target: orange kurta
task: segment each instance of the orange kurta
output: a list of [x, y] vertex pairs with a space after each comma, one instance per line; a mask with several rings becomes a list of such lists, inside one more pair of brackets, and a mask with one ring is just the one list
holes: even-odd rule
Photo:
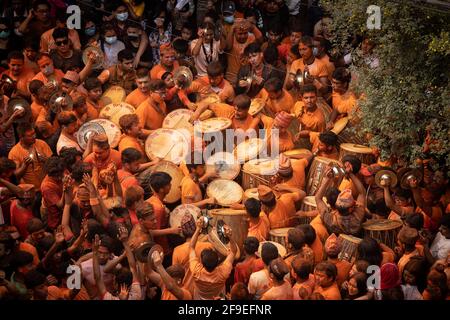
[[299, 122], [302, 126], [301, 130], [307, 130], [317, 132], [321, 132], [325, 131], [326, 127], [326, 121], [325, 116], [321, 109], [318, 107], [313, 111], [309, 111], [307, 110], [303, 101], [298, 101], [294, 106], [294, 113], [298, 119]]
[[213, 91], [218, 90], [217, 93], [222, 103], [232, 103], [233, 99], [235, 95], [233, 87], [230, 82], [225, 79], [220, 83], [218, 87], [213, 89], [210, 84], [208, 76], [204, 76], [197, 79], [193, 82], [191, 86], [188, 90], [188, 92], [200, 92], [203, 88], [203, 90], [207, 89], [209, 91]]
[[259, 217], [259, 221], [256, 223], [250, 222], [249, 225], [247, 237], [253, 237], [257, 238], [259, 242], [265, 241], [269, 239], [270, 224], [269, 220], [264, 212], [261, 212]]
[[28, 86], [31, 80], [34, 78], [35, 74], [33, 71], [24, 68], [24, 70], [17, 77], [12, 74], [11, 70], [7, 70], [2, 73], [2, 75], [4, 74], [16, 81], [16, 85], [17, 89], [25, 93], [27, 93], [27, 96], [31, 95], [28, 89]]
[[197, 202], [202, 200], [203, 199], [201, 190], [199, 185], [193, 181], [193, 180], [190, 176], [186, 176], [182, 179], [181, 184], [181, 203], [184, 204]]
[[295, 216], [296, 210], [295, 206], [295, 202], [292, 194], [288, 193], [287, 194], [283, 194], [277, 198], [275, 207], [273, 209], [268, 215], [270, 223], [271, 228], [277, 228], [294, 227], [295, 223], [294, 219], [290, 219]]
[[287, 90], [283, 89], [282, 90], [282, 94], [280, 98], [276, 99], [271, 99], [268, 97], [269, 95], [267, 91], [264, 88], [258, 93], [257, 98], [261, 98], [266, 101], [265, 105], [267, 109], [271, 111], [274, 115], [279, 112], [281, 111], [285, 111], [290, 114], [294, 106], [294, 100], [292, 96]]
[[[161, 64], [157, 64], [151, 69], [150, 74], [151, 79], [161, 79], [162, 75], [166, 72], [168, 71], [168, 70], [164, 68]], [[179, 63], [176, 61], [175, 60], [172, 71], [169, 71], [173, 74], [178, 67], [179, 67]]]
[[149, 97], [149, 93], [144, 93], [138, 88], [134, 90], [129, 94], [128, 94], [125, 100], [125, 102], [131, 105], [135, 108], [136, 108]]
[[141, 152], [142, 156], [142, 157], [146, 159], [146, 155], [144, 145], [139, 139], [123, 134], [120, 141], [118, 147], [119, 152], [122, 153], [125, 149], [129, 148], [133, 148]]
[[139, 105], [136, 110], [136, 114], [139, 119], [139, 123], [144, 129], [151, 130], [155, 130], [162, 127], [163, 122], [167, 112], [166, 104], [163, 102], [159, 107], [154, 105], [154, 102], [149, 99], [147, 99]]
[[310, 142], [312, 145], [311, 151], [314, 153], [317, 153], [317, 156], [325, 157], [331, 159], [338, 160], [339, 158], [339, 152], [336, 147], [333, 147], [332, 151], [328, 153], [323, 152], [319, 150], [320, 139], [319, 138], [320, 133], [318, 132], [310, 132], [309, 137], [310, 135]]

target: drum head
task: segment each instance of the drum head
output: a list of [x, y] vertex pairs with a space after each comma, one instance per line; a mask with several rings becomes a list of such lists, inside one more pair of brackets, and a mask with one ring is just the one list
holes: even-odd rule
[[90, 136], [94, 133], [97, 134], [104, 134], [106, 133], [104, 129], [100, 124], [90, 121], [85, 123], [84, 123], [79, 129], [76, 135], [79, 146], [84, 150], [85, 150]]
[[310, 206], [315, 207], [316, 207], [316, 203], [315, 196], [307, 196], [304, 198], [302, 203], [303, 203]]
[[104, 53], [100, 50], [102, 49], [93, 46], [89, 46], [91, 47], [88, 47], [83, 51], [82, 58], [84, 64], [86, 65], [88, 61], [88, 57], [91, 52], [95, 52], [97, 56], [94, 63], [92, 67], [94, 69], [102, 69], [104, 60]]
[[105, 105], [113, 104], [117, 104], [124, 101], [126, 97], [126, 92], [122, 87], [118, 86], [110, 86], [105, 92], [102, 96], [101, 98], [101, 102]]
[[287, 252], [286, 248], [282, 245], [276, 242], [270, 241], [262, 241], [264, 242], [260, 242], [257, 254], [260, 258], [261, 257], [261, 253], [263, 244], [266, 243], [271, 243], [277, 247], [279, 256], [283, 257], [285, 256]]
[[232, 123], [231, 119], [220, 117], [215, 117], [213, 118], [212, 118], [201, 121], [198, 122], [198, 130], [203, 133], [207, 133], [218, 132], [226, 129], [230, 127]]
[[190, 117], [193, 115], [193, 111], [192, 111], [188, 109], [178, 109], [169, 113], [165, 118], [162, 125], [163, 128], [172, 129], [186, 129], [190, 131], [191, 133], [193, 130], [193, 124], [189, 122]]
[[269, 234], [278, 237], [285, 237], [290, 229], [294, 229], [292, 228], [275, 228], [270, 230]]
[[394, 230], [403, 226], [403, 224], [401, 221], [386, 219], [374, 219], [367, 221], [362, 224], [362, 225], [365, 230], [372, 231], [385, 231]]
[[279, 165], [279, 158], [273, 159], [265, 158], [267, 159], [254, 159], [249, 161], [243, 165], [243, 171], [248, 173], [267, 176], [270, 175], [276, 175], [278, 171]]
[[169, 222], [171, 227], [177, 227], [181, 226], [181, 222], [183, 218], [186, 214], [191, 214], [194, 218], [195, 222], [201, 213], [201, 209], [196, 206], [189, 204], [183, 204], [178, 206], [170, 213], [170, 215]]
[[284, 155], [291, 158], [305, 158], [312, 155], [312, 153], [310, 150], [306, 149], [292, 149], [294, 150], [290, 150], [283, 152]]
[[337, 135], [342, 132], [347, 125], [349, 120], [348, 117], [344, 117], [335, 122], [333, 129], [331, 131], [335, 133]]
[[120, 118], [124, 115], [130, 114], [134, 114], [135, 112], [135, 108], [131, 105], [127, 103], [123, 102], [117, 104], [113, 103], [108, 105], [101, 109], [99, 116], [102, 118], [109, 120], [113, 122], [117, 125], [120, 126], [119, 122]]
[[253, 198], [259, 200], [258, 188], [251, 188], [246, 190], [245, 190], [244, 194], [244, 198], [247, 199]]
[[344, 143], [340, 144], [340, 149], [355, 153], [362, 154], [372, 154], [373, 150], [369, 147], [362, 145], [350, 143]]
[[146, 140], [145, 145], [145, 149], [146, 153], [149, 158], [153, 158], [157, 157], [167, 161], [170, 161], [176, 164], [178, 164], [185, 159], [190, 150], [189, 147], [189, 143], [184, 135], [180, 132], [176, 130], [172, 129], [166, 129], [160, 128], [151, 133]]
[[[208, 236], [208, 241], [213, 245], [215, 250], [220, 254], [225, 257], [226, 257], [228, 253], [228, 249], [230, 246], [230, 244], [224, 244], [220, 239], [220, 237], [217, 232], [216, 228], [213, 228], [209, 231]], [[237, 250], [235, 258], [235, 260], [238, 260], [240, 256], [240, 251], [239, 246], [237, 246]]]
[[247, 215], [246, 210], [238, 210], [226, 208], [221, 208], [223, 209], [215, 209], [209, 210], [209, 213], [213, 216], [218, 215], [239, 216], [243, 216], [245, 217]]
[[240, 164], [236, 160], [232, 154], [227, 152], [217, 152], [209, 158], [206, 162], [209, 170], [215, 170], [218, 174], [221, 179], [233, 180], [239, 175], [240, 169]]
[[237, 183], [233, 181], [229, 180], [221, 179], [216, 179], [209, 184], [206, 191], [208, 197], [213, 197], [217, 200], [218, 204], [224, 206], [228, 206], [234, 203], [238, 203], [242, 200], [243, 194], [243, 190], [241, 186]]
[[104, 119], [96, 119], [89, 121], [92, 122], [97, 123], [102, 126], [108, 138], [108, 142], [109, 142], [111, 148], [116, 148], [118, 145], [121, 138], [121, 131], [118, 125], [117, 126], [114, 122]]
[[246, 141], [245, 141], [236, 146], [234, 150], [234, 155], [239, 162], [242, 163], [251, 160], [255, 158], [262, 152], [266, 145], [265, 141], [262, 139], [257, 138], [253, 138]]
[[165, 172], [170, 175], [172, 179], [171, 182], [171, 189], [168, 195], [164, 198], [164, 202], [169, 203], [174, 203], [181, 199], [181, 182], [184, 176], [180, 168], [174, 164], [170, 162], [166, 161], [161, 161], [153, 168], [153, 172]]
[[260, 98], [255, 98], [251, 100], [251, 104], [248, 113], [253, 116], [259, 113], [264, 107], [265, 106], [264, 99]]
[[353, 243], [358, 244], [362, 241], [362, 239], [351, 235], [341, 234], [340, 233], [339, 238], [343, 238], [342, 239]]

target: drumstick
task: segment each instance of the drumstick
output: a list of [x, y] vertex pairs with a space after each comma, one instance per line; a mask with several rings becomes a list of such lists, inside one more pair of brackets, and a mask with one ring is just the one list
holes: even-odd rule
[[162, 157], [163, 159], [171, 152], [175, 145], [176, 144], [172, 144], [171, 148], [170, 148], [166, 154]]

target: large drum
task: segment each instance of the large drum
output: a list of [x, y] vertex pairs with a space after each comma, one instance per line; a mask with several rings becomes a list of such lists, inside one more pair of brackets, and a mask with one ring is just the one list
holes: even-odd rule
[[104, 93], [100, 99], [103, 105], [116, 104], [120, 103], [124, 101], [125, 101], [127, 95], [125, 89], [119, 86], [110, 86]]
[[242, 172], [242, 186], [244, 190], [257, 187], [261, 184], [265, 185], [270, 186], [270, 179], [277, 174], [278, 170], [279, 163], [279, 159], [268, 159], [255, 159], [251, 160], [243, 165]]
[[165, 172], [171, 176], [171, 189], [168, 195], [164, 198], [164, 202], [169, 203], [174, 203], [180, 200], [181, 196], [181, 182], [184, 176], [180, 168], [171, 162], [166, 161], [162, 161], [153, 167], [149, 168], [141, 173], [138, 177], [140, 184], [143, 188], [145, 193], [145, 197], [147, 198], [152, 194], [152, 190], [150, 186], [150, 177], [153, 172]]
[[285, 247], [281, 244], [277, 242], [271, 241], [264, 241], [260, 242], [257, 254], [260, 258], [261, 257], [261, 253], [264, 243], [271, 243], [277, 247], [279, 256], [282, 257], [283, 257], [286, 255], [287, 251]]
[[258, 188], [251, 188], [244, 191], [243, 202], [243, 204], [246, 200], [251, 198], [259, 200]]
[[[306, 183], [306, 193], [310, 196], [314, 196], [317, 192], [320, 186], [325, 175], [328, 164], [332, 164], [337, 167], [342, 167], [342, 164], [338, 161], [323, 157], [315, 157], [311, 165], [307, 176]], [[344, 176], [342, 173], [339, 173], [334, 180], [334, 186], [338, 187], [342, 180]]]
[[363, 223], [363, 227], [365, 236], [370, 236], [378, 241], [383, 243], [393, 249], [395, 248], [397, 241], [397, 235], [404, 224], [400, 221], [396, 220], [382, 219], [372, 219]]
[[353, 143], [363, 145], [366, 143], [365, 139], [358, 133], [356, 131], [349, 120], [348, 117], [343, 117], [335, 122], [334, 126], [332, 130], [337, 136], [338, 134], [338, 142], [342, 144], [343, 143]]
[[265, 105], [265, 100], [262, 98], [255, 98], [251, 100], [251, 104], [248, 113], [253, 116], [254, 116], [259, 113], [264, 109]]
[[108, 138], [108, 141], [111, 148], [116, 148], [118, 145], [120, 141], [121, 137], [121, 131], [118, 125], [117, 126], [114, 122], [104, 119], [95, 119], [90, 121], [90, 122], [97, 123], [102, 126]]
[[306, 158], [312, 155], [312, 153], [310, 150], [306, 149], [292, 149], [294, 150], [290, 150], [283, 152], [284, 155], [292, 159], [297, 159]]
[[209, 210], [209, 213], [213, 218], [211, 222], [213, 226], [217, 228], [217, 221], [221, 220], [232, 229], [232, 238], [238, 245], [241, 250], [243, 249], [243, 245], [244, 241], [247, 237], [248, 231], [248, 222], [247, 215], [245, 210], [219, 209]]
[[323, 113], [325, 117], [325, 119], [327, 123], [329, 122], [332, 111], [332, 109], [326, 102], [322, 97], [318, 97], [316, 102], [317, 106]]
[[201, 213], [201, 209], [191, 204], [183, 204], [178, 206], [170, 213], [169, 222], [170, 226], [173, 227], [177, 227], [181, 226], [181, 222], [183, 218], [186, 214], [189, 214], [193, 216], [195, 221], [197, 220]]
[[287, 235], [289, 230], [294, 228], [274, 228], [276, 229], [271, 229], [269, 233], [269, 240], [281, 244], [285, 249], [287, 246]]
[[244, 192], [241, 186], [237, 183], [231, 180], [221, 179], [216, 179], [209, 183], [206, 192], [208, 197], [212, 197], [216, 199], [218, 204], [222, 206], [229, 206], [235, 203], [241, 202]]
[[362, 240], [361, 238], [356, 237], [349, 235], [344, 234], [340, 234], [339, 237], [339, 241], [341, 241], [342, 245], [342, 249], [340, 253], [338, 258], [341, 260], [345, 260], [352, 263], [356, 260], [357, 249], [359, 244]]
[[239, 175], [240, 169], [240, 165], [234, 157], [232, 153], [224, 152], [218, 152], [208, 158], [206, 162], [207, 168], [209, 170], [215, 170], [218, 174], [220, 179], [224, 179], [233, 180]]
[[[300, 207], [300, 210], [303, 211], [307, 212], [308, 211], [312, 211], [317, 209], [315, 198], [314, 196], [306, 196], [303, 200]], [[303, 217], [298, 220], [300, 220], [300, 224], [308, 224], [315, 218], [313, 217]]]
[[159, 158], [178, 164], [183, 160], [184, 160], [190, 151], [189, 143], [184, 135], [180, 132], [176, 130], [172, 129], [168, 129], [160, 128], [151, 133], [146, 140], [145, 145], [145, 149], [146, 153], [149, 158]]
[[135, 112], [135, 108], [131, 105], [127, 103], [123, 102], [119, 102], [121, 103], [113, 103], [108, 105], [101, 109], [100, 114], [99, 113], [100, 118], [106, 119], [111, 121], [117, 125], [120, 126], [119, 122], [120, 118], [124, 115], [130, 114], [134, 114]]
[[[213, 142], [209, 137], [214, 137], [220, 133], [222, 134], [223, 144], [224, 146], [226, 142], [225, 130], [229, 128], [232, 124], [232, 121], [230, 119], [221, 117], [215, 117], [204, 120], [196, 122], [194, 129], [199, 132], [203, 134], [205, 140]], [[224, 150], [219, 150], [222, 151]]]
[[361, 160], [361, 162], [369, 165], [375, 163], [376, 159], [371, 148], [363, 145], [354, 144], [350, 143], [342, 143], [340, 146], [339, 159], [342, 163], [342, 158], [347, 155], [352, 155], [356, 157]]
[[265, 140], [258, 138], [251, 138], [241, 143], [235, 147], [234, 151], [234, 155], [239, 162], [239, 163], [243, 163], [256, 158], [259, 156], [266, 146]]
[[[228, 250], [231, 249], [230, 244], [231, 246], [230, 242], [227, 242], [218, 230], [215, 227], [209, 231], [207, 236], [207, 240], [213, 245], [214, 249], [218, 252], [220, 261], [224, 260], [228, 253]], [[237, 247], [237, 251], [235, 256], [235, 260], [239, 260], [241, 250], [239, 244]], [[234, 232], [234, 230], [231, 231]]]

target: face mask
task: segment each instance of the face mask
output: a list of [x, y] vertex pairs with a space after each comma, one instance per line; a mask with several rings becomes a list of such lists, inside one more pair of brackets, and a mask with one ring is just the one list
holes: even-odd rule
[[115, 36], [111, 36], [113, 37], [105, 37], [105, 41], [109, 44], [112, 44], [116, 42], [117, 41], [117, 37]]
[[234, 22], [234, 16], [232, 15], [230, 16], [226, 16], [224, 17], [224, 21], [229, 24], [233, 24]]
[[139, 38], [139, 35], [134, 33], [129, 33], [127, 34], [128, 36], [131, 40], [135, 40]]
[[319, 52], [318, 48], [317, 47], [313, 47], [313, 48], [312, 52], [314, 56], [318, 56]]
[[45, 76], [49, 76], [49, 75], [53, 74], [54, 70], [54, 67], [51, 65], [47, 65], [49, 66], [45, 66], [43, 72], [43, 73]]
[[120, 13], [116, 14], [116, 16], [117, 20], [122, 21], [123, 21], [127, 20], [128, 16], [128, 12], [123, 12], [125, 13]]
[[10, 31], [8, 30], [6, 31], [4, 31], [0, 32], [0, 37], [1, 39], [5, 39], [9, 37], [10, 33]]
[[92, 27], [85, 29], [85, 34], [88, 36], [93, 36], [95, 34], [96, 30], [95, 26], [93, 27]]

